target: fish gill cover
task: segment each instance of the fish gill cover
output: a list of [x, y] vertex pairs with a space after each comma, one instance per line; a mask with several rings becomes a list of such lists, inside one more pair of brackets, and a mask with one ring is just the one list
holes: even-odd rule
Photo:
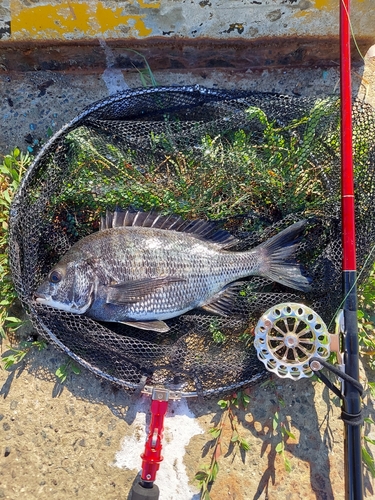
[[[28, 171], [12, 205], [10, 225], [10, 252], [12, 272], [17, 291], [38, 332], [94, 372], [130, 389], [142, 384], [162, 386], [188, 393], [212, 394], [250, 384], [264, 375], [264, 368], [257, 358], [253, 344], [253, 330], [260, 316], [270, 307], [286, 301], [302, 302], [315, 310], [327, 324], [331, 323], [342, 300], [341, 271], [340, 154], [340, 110], [338, 97], [301, 98], [259, 93], [208, 89], [196, 86], [128, 90], [95, 103], [60, 130], [43, 148]], [[57, 310], [35, 302], [34, 294], [51, 269], [75, 242], [99, 229], [99, 221], [106, 211], [130, 207], [195, 219], [217, 221], [218, 226], [230, 232], [238, 241], [234, 250], [247, 250], [263, 242], [296, 222], [306, 219], [307, 223], [295, 257], [312, 281], [311, 292], [293, 290], [262, 277], [249, 277], [238, 291], [233, 314], [225, 317], [194, 310], [166, 321], [170, 330], [165, 333], [136, 329], [122, 324], [98, 322], [86, 316]], [[353, 121], [358, 265], [361, 281], [367, 276], [372, 263], [366, 260], [375, 242], [375, 122], [372, 107], [356, 101], [353, 107]]]

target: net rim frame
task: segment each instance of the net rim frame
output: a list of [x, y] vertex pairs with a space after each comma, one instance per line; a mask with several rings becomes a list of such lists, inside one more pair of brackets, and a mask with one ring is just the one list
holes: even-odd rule
[[[245, 97], [250, 95], [255, 96], [281, 98], [286, 101], [303, 100], [294, 96], [280, 94], [228, 89], [210, 89], [200, 85], [180, 86], [171, 86], [129, 89], [99, 100], [87, 107], [79, 114], [57, 131], [40, 150], [23, 177], [20, 187], [15, 196], [12, 203], [10, 217], [10, 226], [12, 217], [16, 217], [18, 204], [33, 177], [38, 174], [39, 166], [43, 164], [43, 159], [50, 154], [50, 149], [53, 150], [54, 145], [58, 145], [59, 140], [72, 130], [79, 126], [86, 117], [108, 105], [133, 98], [139, 96], [162, 93], [197, 93], [201, 96], [207, 95], [216, 96], [220, 103], [220, 96], [223, 96], [223, 100], [230, 99], [231, 94], [235, 94], [237, 99], [241, 99], [241, 94]], [[96, 375], [113, 383], [131, 390], [142, 390], [148, 393], [154, 386], [146, 385], [142, 386], [142, 382], [134, 383], [121, 378], [113, 377], [85, 360], [65, 346], [44, 323], [40, 322], [43, 329], [54, 344], [71, 358]], [[179, 397], [194, 397], [202, 395], [207, 396], [227, 392], [251, 385], [266, 375], [264, 371], [248, 379], [211, 389], [192, 391], [183, 391], [169, 389]], [[32, 310], [32, 306], [28, 303], [28, 309]], [[339, 99], [338, 95], [331, 96]], [[37, 318], [37, 313], [33, 311]]]

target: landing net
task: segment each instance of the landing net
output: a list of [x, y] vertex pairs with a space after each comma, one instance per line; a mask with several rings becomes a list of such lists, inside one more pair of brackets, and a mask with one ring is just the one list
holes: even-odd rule
[[[290, 301], [306, 304], [330, 324], [342, 300], [341, 269], [340, 156], [340, 97], [305, 98], [184, 86], [128, 90], [95, 103], [66, 125], [45, 145], [28, 171], [12, 205], [10, 225], [10, 254], [13, 279], [18, 293], [38, 333], [95, 373], [129, 389], [135, 389], [143, 385], [164, 387], [187, 395], [220, 393], [254, 383], [265, 375], [263, 364], [258, 361], [253, 344], [254, 327], [261, 315], [273, 305]], [[130, 207], [146, 210], [154, 209], [192, 219], [202, 218], [216, 221], [240, 240], [237, 250], [250, 249], [295, 222], [307, 218], [309, 222], [296, 255], [313, 281], [312, 291], [307, 294], [289, 289], [263, 278], [250, 277], [238, 295], [235, 314], [221, 318], [197, 310], [167, 321], [171, 331], [163, 334], [136, 329], [119, 324], [99, 323], [85, 317], [35, 304], [33, 294], [52, 267], [75, 242], [98, 229], [100, 217], [107, 210]], [[367, 276], [374, 259], [367, 259], [375, 243], [375, 122], [373, 108], [357, 101], [353, 105], [354, 162], [356, 189], [356, 220], [358, 263], [361, 283]]]

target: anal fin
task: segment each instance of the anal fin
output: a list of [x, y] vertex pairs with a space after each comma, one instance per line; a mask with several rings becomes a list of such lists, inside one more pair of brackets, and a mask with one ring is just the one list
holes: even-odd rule
[[223, 316], [227, 316], [231, 314], [235, 311], [236, 307], [236, 301], [238, 297], [239, 292], [246, 283], [237, 281], [226, 286], [219, 292], [210, 298], [210, 300], [200, 307], [206, 311], [214, 314]]
[[161, 333], [165, 333], [169, 331], [170, 329], [166, 323], [162, 321], [158, 320], [153, 320], [155, 321], [120, 321], [120, 323], [136, 328], [144, 330], [148, 330], [155, 331]]

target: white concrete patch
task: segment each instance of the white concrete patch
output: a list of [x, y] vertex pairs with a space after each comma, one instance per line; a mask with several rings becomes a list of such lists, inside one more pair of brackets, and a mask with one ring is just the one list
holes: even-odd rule
[[368, 50], [365, 57], [370, 58], [371, 58], [375, 57], [375, 45], [372, 45]]
[[[164, 435], [162, 453], [164, 459], [161, 463], [155, 482], [160, 490], [159, 500], [199, 500], [199, 494], [190, 486], [183, 461], [186, 447], [193, 436], [204, 432], [189, 409], [185, 399], [178, 401], [170, 401], [168, 411], [164, 421]], [[132, 425], [133, 433], [124, 439], [121, 450], [117, 453], [114, 465], [121, 468], [140, 470], [142, 463], [140, 456], [143, 452], [147, 435], [146, 416], [150, 413], [151, 397], [142, 397], [137, 405], [137, 415]]]
[[113, 53], [111, 49], [106, 43], [104, 39], [100, 39], [99, 42], [104, 51], [106, 59], [106, 64], [107, 68], [102, 75], [102, 79], [106, 85], [109, 95], [112, 95], [118, 92], [128, 89], [129, 87], [124, 78], [122, 71], [118, 68], [114, 68], [115, 63], [115, 59]]

